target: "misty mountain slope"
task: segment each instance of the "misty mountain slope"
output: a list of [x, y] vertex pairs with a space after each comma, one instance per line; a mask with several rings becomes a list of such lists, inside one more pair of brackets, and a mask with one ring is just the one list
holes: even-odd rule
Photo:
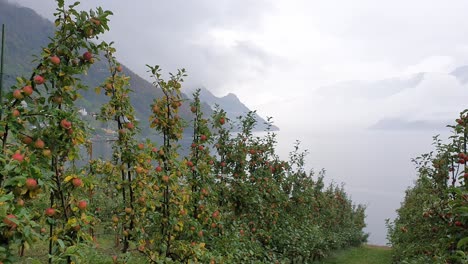
[[453, 71], [450, 74], [456, 77], [460, 82], [460, 83], [464, 84], [468, 83], [468, 65], [464, 65], [457, 68]]
[[[210, 92], [210, 91], [205, 88], [201, 88], [200, 99], [208, 104], [212, 109], [217, 105], [221, 106], [226, 112], [228, 116], [231, 120], [235, 120], [239, 116], [243, 116], [251, 110], [243, 104], [235, 94], [230, 93], [225, 96], [221, 97], [217, 97]], [[265, 120], [255, 113], [255, 118], [257, 121], [256, 130], [264, 130], [266, 127]], [[279, 129], [274, 125], [270, 128], [274, 131]]]
[[[0, 0], [0, 24], [6, 24], [5, 49], [5, 70], [4, 87], [9, 87], [15, 83], [15, 78], [25, 74], [29, 75], [36, 64], [31, 61], [34, 59], [33, 55], [41, 53], [41, 47], [46, 46], [49, 42], [49, 37], [53, 35], [54, 29], [53, 23], [40, 16], [33, 10], [10, 3], [5, 0]], [[134, 71], [123, 65], [123, 73], [130, 77], [130, 85], [134, 92], [130, 95], [132, 103], [135, 108], [137, 118], [142, 122], [142, 127], [148, 127], [148, 118], [150, 114], [150, 105], [154, 99], [162, 96], [162, 92], [154, 87], [151, 83], [133, 72]], [[109, 75], [107, 63], [103, 56], [92, 65], [87, 75], [82, 76], [83, 81], [90, 89], [82, 91], [83, 99], [79, 100], [78, 105], [86, 108], [88, 112], [97, 112], [102, 104], [108, 101], [105, 95], [95, 93], [94, 88], [102, 84]], [[181, 111], [181, 117], [190, 123], [192, 116], [188, 102], [183, 104]], [[207, 117], [213, 113], [211, 107], [203, 102], [202, 109]], [[224, 109], [226, 107], [231, 109], [228, 113], [234, 111], [232, 103], [226, 106], [221, 101], [220, 107]], [[153, 132], [148, 129], [142, 131], [144, 137]], [[185, 100], [190, 100], [191, 96], [182, 95]], [[239, 102], [238, 106], [246, 107]], [[245, 112], [243, 107], [241, 112]], [[259, 119], [263, 124], [263, 119]]]

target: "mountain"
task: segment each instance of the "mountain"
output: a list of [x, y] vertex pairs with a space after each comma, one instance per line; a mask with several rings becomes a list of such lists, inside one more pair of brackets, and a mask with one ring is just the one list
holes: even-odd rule
[[[10, 3], [5, 0], [0, 0], [0, 24], [5, 24], [5, 44], [4, 87], [9, 87], [15, 83], [15, 78], [20, 75], [29, 74], [35, 66], [35, 63], [31, 62], [34, 54], [40, 54], [41, 48], [49, 43], [49, 37], [53, 35], [54, 29], [53, 23], [37, 14], [33, 10]], [[134, 92], [130, 96], [138, 119], [140, 119], [141, 127], [148, 127], [148, 118], [150, 114], [150, 105], [154, 99], [162, 96], [162, 92], [154, 87], [151, 83], [139, 76], [126, 66], [122, 64], [124, 73], [130, 77], [130, 85]], [[96, 61], [87, 74], [81, 78], [90, 89], [82, 92], [83, 98], [78, 102], [79, 106], [86, 108], [87, 112], [98, 112], [101, 105], [109, 99], [104, 95], [95, 94], [94, 88], [102, 84], [109, 74], [106, 62], [101, 55], [101, 60]], [[188, 120], [192, 119], [191, 113], [189, 107], [189, 103], [185, 103], [182, 107], [180, 114], [183, 119]], [[229, 107], [229, 113], [233, 111], [239, 112], [245, 112], [246, 108], [240, 101], [237, 105], [243, 105], [242, 110], [237, 111], [230, 105], [219, 104], [221, 108]], [[211, 106], [203, 102], [202, 109], [207, 116], [212, 114]], [[147, 137], [154, 133], [149, 129], [142, 129], [142, 136]], [[189, 100], [188, 96], [183, 94], [184, 100]]]
[[468, 65], [464, 65], [457, 68], [453, 71], [450, 74], [456, 77], [460, 83], [465, 84], [468, 82]]
[[[225, 96], [221, 97], [217, 97], [210, 92], [210, 91], [205, 88], [201, 88], [200, 95], [200, 100], [206, 102], [213, 110], [216, 105], [221, 106], [226, 112], [229, 119], [234, 120], [239, 116], [243, 116], [251, 110], [243, 104], [235, 94], [230, 93]], [[256, 130], [263, 131], [267, 126], [266, 121], [262, 118], [255, 112], [254, 116], [257, 122], [256, 126]], [[272, 131], [276, 131], [280, 129], [272, 124], [271, 129]]]

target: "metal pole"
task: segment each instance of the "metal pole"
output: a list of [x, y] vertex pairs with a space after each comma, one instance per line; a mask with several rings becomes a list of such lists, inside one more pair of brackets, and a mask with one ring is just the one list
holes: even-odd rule
[[4, 64], [4, 50], [5, 36], [4, 38], [5, 32], [5, 26], [6, 25], [2, 24], [2, 43], [1, 48], [0, 67], [0, 118], [2, 117], [3, 109], [3, 99], [2, 95], [3, 87], [3, 78], [4, 72], [3, 68]]

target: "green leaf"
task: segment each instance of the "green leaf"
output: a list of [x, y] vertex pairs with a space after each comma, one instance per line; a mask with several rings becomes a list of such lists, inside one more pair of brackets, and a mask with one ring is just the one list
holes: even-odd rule
[[462, 239], [457, 243], [457, 248], [459, 248], [459, 249], [463, 247], [468, 244], [468, 237], [466, 237]]

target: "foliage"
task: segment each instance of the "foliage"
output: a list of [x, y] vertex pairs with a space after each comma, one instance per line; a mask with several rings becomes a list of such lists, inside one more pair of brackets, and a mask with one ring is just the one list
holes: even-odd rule
[[[50, 263], [84, 263], [101, 255], [88, 253], [99, 246], [97, 236], [114, 236], [114, 252], [101, 262], [125, 263], [137, 255], [152, 263], [309, 263], [325, 256], [333, 250], [360, 244], [368, 237], [363, 232], [365, 207], [353, 205], [342, 186], [324, 185], [324, 171], [316, 174], [304, 170], [304, 158], [307, 153], [300, 150], [299, 143], [295, 145], [288, 161], [282, 161], [275, 152], [276, 136], [270, 131], [271, 123], [263, 136], [252, 133], [256, 123], [255, 113], [251, 112], [235, 121], [227, 118], [225, 110], [215, 109], [211, 117], [205, 117], [198, 90], [189, 104], [180, 91], [187, 72], [183, 69], [164, 80], [159, 66], [148, 66], [154, 87], [162, 96], [155, 98], [149, 107], [151, 112], [147, 123], [161, 137], [161, 142], [141, 141], [139, 124], [130, 97], [130, 81], [117, 61], [112, 43], [97, 42], [97, 35], [107, 30], [108, 17], [111, 13], [100, 8], [86, 12], [75, 11], [76, 3], [67, 7], [59, 0], [58, 4], [55, 36], [41, 54], [36, 68], [29, 79], [19, 77], [4, 101], [6, 115], [1, 117], [0, 130], [3, 147], [0, 156], [0, 202], [1, 234], [0, 261], [7, 264], [23, 259], [25, 248], [34, 248], [37, 240], [46, 239], [49, 243], [47, 257]], [[108, 101], [102, 105], [96, 118], [116, 131], [111, 160], [93, 159], [89, 128], [77, 111], [76, 102], [83, 88], [80, 77], [91, 67], [100, 52], [104, 52], [110, 74], [95, 91], [108, 97]], [[184, 133], [188, 126], [192, 129], [190, 150], [186, 156], [181, 156]], [[181, 116], [184, 109], [189, 109], [193, 119], [187, 124]], [[83, 158], [85, 149], [90, 158]]]
[[467, 205], [468, 195], [466, 188], [468, 184], [467, 149], [468, 122], [467, 109], [460, 114], [460, 118], [456, 120], [457, 124], [449, 127], [453, 129], [453, 134], [449, 139], [448, 143], [444, 143], [436, 136], [434, 140], [435, 151], [421, 156], [415, 159], [419, 175], [414, 187], [407, 190], [404, 201], [398, 211], [398, 217], [392, 222], [388, 221], [389, 233], [389, 238], [394, 250], [394, 260], [403, 263], [425, 263], [429, 262], [444, 263], [465, 263], [468, 259], [466, 255], [468, 251], [468, 221], [468, 209]]

